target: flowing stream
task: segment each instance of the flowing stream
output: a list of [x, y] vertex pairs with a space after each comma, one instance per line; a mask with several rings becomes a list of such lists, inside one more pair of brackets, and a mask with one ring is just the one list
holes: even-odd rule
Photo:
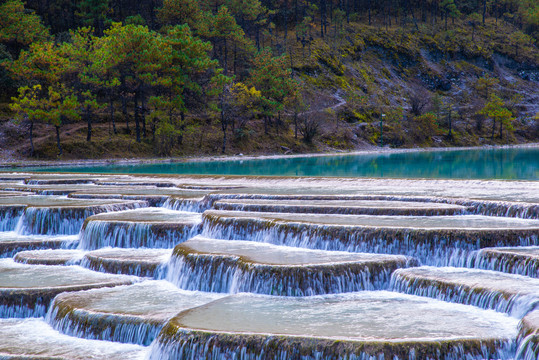
[[[77, 175], [45, 173], [6, 173], [0, 175], [0, 358], [109, 359], [401, 359], [508, 359], [539, 360], [539, 185], [533, 163], [525, 169], [511, 170], [521, 180], [438, 180], [273, 178], [205, 176]], [[525, 155], [510, 151], [505, 156], [515, 161]], [[268, 166], [282, 166], [285, 175], [289, 165], [268, 161]], [[462, 155], [446, 152], [443, 157]], [[495, 174], [508, 176], [506, 170]]]

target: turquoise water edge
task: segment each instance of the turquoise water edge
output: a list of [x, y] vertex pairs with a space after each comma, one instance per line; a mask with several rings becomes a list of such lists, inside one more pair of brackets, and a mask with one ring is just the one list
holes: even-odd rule
[[539, 180], [539, 147], [518, 148], [472, 149], [437, 151], [414, 151], [406, 152], [327, 156], [314, 156], [282, 158], [194, 162], [155, 163], [149, 164], [121, 165], [74, 166], [23, 168], [13, 169], [19, 171], [60, 172], [73, 172], [115, 174], [125, 173], [138, 174], [178, 174], [280, 176], [367, 177], [406, 178], [495, 179]]

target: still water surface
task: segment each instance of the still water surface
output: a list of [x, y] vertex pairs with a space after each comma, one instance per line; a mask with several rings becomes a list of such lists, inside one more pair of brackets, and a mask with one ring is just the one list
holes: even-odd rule
[[539, 180], [539, 147], [522, 148], [474, 149], [443, 151], [416, 151], [396, 153], [302, 157], [267, 159], [218, 161], [183, 163], [166, 163], [127, 165], [81, 166], [69, 167], [47, 167], [32, 169], [36, 171], [100, 173], [163, 174], [241, 175], [288, 176], [316, 176], [361, 177], [414, 178], [490, 179], [506, 179]]

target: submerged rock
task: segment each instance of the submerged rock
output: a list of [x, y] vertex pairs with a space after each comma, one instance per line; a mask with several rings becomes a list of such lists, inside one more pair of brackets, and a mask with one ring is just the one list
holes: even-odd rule
[[175, 247], [173, 254], [167, 266], [167, 274], [166, 279], [184, 289], [217, 292], [250, 292], [275, 295], [300, 296], [379, 289], [387, 286], [392, 272], [397, 268], [419, 265], [415, 259], [404, 256], [351, 253], [293, 248], [247, 241], [217, 240], [198, 236]]
[[506, 315], [459, 304], [450, 304], [432, 299], [381, 291], [371, 292], [365, 291], [352, 294], [298, 298], [291, 298], [243, 294], [230, 296], [181, 313], [169, 321], [151, 347], [150, 359], [199, 359], [203, 358], [266, 359], [335, 359], [339, 358], [356, 359], [474, 359], [497, 358], [509, 359], [514, 355], [517, 320]]

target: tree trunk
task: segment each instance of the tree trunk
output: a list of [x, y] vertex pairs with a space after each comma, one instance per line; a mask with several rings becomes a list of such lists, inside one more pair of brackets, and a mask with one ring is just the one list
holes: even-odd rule
[[109, 104], [110, 120], [112, 124], [113, 132], [116, 136], [117, 132], [114, 114], [114, 102], [112, 94], [111, 93], [109, 100]]
[[140, 120], [139, 117], [139, 108], [138, 104], [139, 100], [139, 90], [136, 90], [134, 96], [134, 110], [135, 118], [136, 136], [136, 140], [139, 144], [141, 141]]
[[124, 117], [126, 125], [126, 133], [128, 134], [130, 133], [129, 122], [128, 114], [127, 109], [127, 100], [124, 94], [122, 97], [122, 113]]
[[35, 151], [33, 141], [33, 130], [34, 122], [32, 121], [30, 122], [29, 133], [31, 149], [30, 155], [32, 158], [35, 154]]
[[91, 106], [87, 105], [85, 111], [85, 115], [87, 122], [87, 142], [91, 141], [92, 131], [92, 119], [90, 111], [90, 107]]
[[485, 23], [486, 12], [487, 4], [487, 0], [483, 0], [483, 5], [482, 20], [484, 26]]
[[227, 138], [226, 129], [227, 131], [227, 123], [224, 110], [223, 100], [221, 97], [221, 126], [223, 134], [222, 150], [222, 154], [224, 154], [226, 150]]
[[298, 114], [296, 110], [294, 113], [294, 118], [295, 134], [295, 139], [299, 138], [298, 137]]
[[59, 130], [60, 126], [55, 126], [56, 130], [57, 145], [58, 151], [59, 151], [58, 156], [60, 156], [64, 153], [63, 152], [60, 141], [60, 134]]
[[183, 141], [185, 126], [185, 114], [182, 110], [180, 113], [180, 133], [178, 137], [178, 143], [179, 145], [183, 145]]
[[147, 136], [146, 127], [146, 120], [145, 116], [146, 110], [145, 98], [143, 93], [141, 91], [141, 111], [142, 129], [142, 135], [145, 140]]
[[227, 75], [228, 73], [228, 50], [227, 41], [225, 37], [224, 42], [224, 74]]
[[494, 138], [494, 137], [496, 122], [494, 118], [491, 120], [493, 121], [492, 126], [491, 136], [491, 140], [495, 139]]

